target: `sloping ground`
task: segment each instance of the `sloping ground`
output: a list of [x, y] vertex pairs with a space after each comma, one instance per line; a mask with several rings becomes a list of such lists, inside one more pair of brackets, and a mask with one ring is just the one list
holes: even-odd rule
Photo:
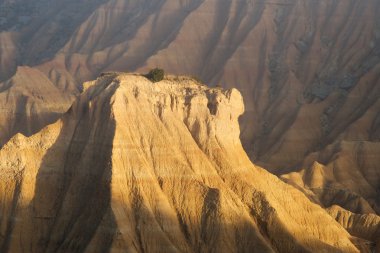
[[16, 135], [0, 151], [0, 198], [1, 202], [0, 241], [1, 252], [119, 252], [123, 251], [134, 252], [359, 252], [350, 241], [350, 235], [319, 206], [311, 202], [299, 191], [283, 182], [263, 169], [253, 165], [244, 151], [239, 139], [238, 116], [243, 113], [243, 99], [236, 89], [225, 90], [208, 88], [184, 77], [172, 77], [154, 85], [142, 76], [109, 74], [84, 85], [84, 91], [63, 118], [30, 137]]
[[[308, 159], [309, 163], [306, 163], [304, 168], [300, 173], [295, 172], [281, 176], [284, 180], [299, 187], [308, 189], [319, 199], [324, 206], [328, 207], [335, 204], [356, 213], [380, 213], [379, 185], [380, 179], [380, 170], [378, 161], [380, 149], [378, 143], [368, 142], [343, 142], [337, 145], [330, 146], [322, 152], [312, 155]], [[316, 160], [322, 163], [314, 162], [312, 164], [308, 164]]]
[[0, 82], [0, 147], [14, 135], [19, 132], [28, 135], [35, 133], [45, 126], [55, 121], [67, 110], [70, 105], [71, 97], [63, 93], [42, 73], [35, 69], [27, 67], [18, 67], [17, 73], [10, 79], [4, 82]]
[[[299, 172], [294, 172], [280, 176], [284, 181], [295, 186], [306, 194], [310, 199], [324, 207], [330, 209], [330, 213], [354, 236], [368, 240], [373, 247], [380, 247], [379, 241], [380, 235], [376, 230], [380, 230], [380, 224], [378, 223], [380, 210], [380, 196], [379, 192], [380, 186], [380, 170], [378, 162], [380, 151], [378, 142], [350, 141], [344, 141], [339, 143], [329, 146], [321, 152], [312, 154], [307, 158], [302, 170]], [[343, 211], [339, 210], [340, 207]]]
[[[274, 172], [281, 173], [298, 165], [311, 152], [319, 150], [335, 140], [345, 138], [340, 135], [369, 111], [368, 125], [375, 126], [378, 118], [378, 84], [379, 62], [378, 25], [376, 17], [379, 6], [378, 1], [280, 1], [276, 2], [260, 1], [189, 1], [185, 3], [169, 0], [138, 4], [122, 1], [110, 1], [100, 7], [83, 23], [51, 62], [47, 62], [40, 68], [47, 69], [57, 61], [65, 68], [61, 72], [68, 71], [80, 83], [105, 70], [145, 70], [151, 67], [160, 66], [173, 73], [184, 73], [197, 75], [206, 82], [212, 84], [233, 85], [242, 90], [246, 103], [247, 112], [242, 119], [242, 140], [252, 159]], [[369, 140], [364, 129], [360, 129], [360, 140]], [[376, 126], [370, 133], [376, 131]]]
[[[43, 84], [49, 92], [54, 91], [54, 101], [65, 105], [51, 112], [47, 101], [39, 105], [38, 113], [28, 114], [28, 107], [19, 102], [3, 103], [8, 114], [0, 117], [0, 146], [18, 131], [30, 135], [58, 117], [56, 113], [65, 111], [71, 103], [73, 95], [78, 94], [83, 81], [94, 79], [101, 72], [111, 70], [143, 72], [155, 66], [163, 67], [167, 72], [193, 74], [209, 84], [239, 88], [244, 98], [246, 112], [240, 119], [242, 131], [241, 138], [244, 147], [252, 161], [299, 187], [314, 201], [325, 207], [336, 204], [356, 213], [379, 213], [379, 189], [380, 91], [379, 79], [380, 45], [380, 2], [376, 0], [349, 1], [345, 0], [275, 0], [191, 0], [187, 1], [165, 0], [136, 1], [108, 0], [85, 2], [70, 0], [64, 1], [36, 0], [32, 2], [24, 0], [2, 0], [0, 4], [0, 81], [0, 96], [13, 97], [15, 101], [34, 101], [33, 92], [19, 92], [9, 88], [11, 78], [22, 79], [22, 86], [31, 91]], [[20, 65], [27, 65], [35, 70], [33, 76], [27, 71], [18, 71]]]
[[334, 205], [327, 210], [331, 216], [332, 216], [344, 227], [353, 235], [368, 240], [366, 244], [370, 248], [372, 248], [372, 252], [378, 252], [380, 249], [380, 217], [376, 215], [372, 214], [356, 214]]
[[331, 208], [327, 209], [331, 216], [335, 217], [336, 220], [341, 224], [352, 234], [359, 237], [372, 241], [379, 241], [380, 237], [380, 217], [376, 215], [372, 214], [356, 214], [346, 210], [338, 206], [332, 206]]
[[[198, 76], [207, 83], [234, 86], [242, 91], [245, 100], [246, 112], [242, 118], [242, 141], [251, 159], [275, 173], [281, 174], [297, 169], [308, 154], [320, 150], [335, 141], [351, 139], [352, 131], [347, 130], [355, 126], [358, 139], [364, 141], [379, 141], [378, 75], [379, 71], [379, 22], [377, 18], [380, 6], [377, 0], [350, 1], [278, 0], [236, 0], [232, 1], [200, 0], [181, 1], [169, 0], [137, 1], [113, 0], [96, 1], [84, 4], [77, 1], [65, 1], [64, 5], [58, 1], [35, 0], [28, 9], [24, 0], [3, 1], [1, 19], [15, 21], [10, 24], [4, 23], [0, 35], [1, 45], [0, 49], [1, 79], [8, 79], [15, 73], [17, 65], [24, 64], [37, 68], [47, 75], [55, 85], [67, 93], [74, 94], [83, 81], [93, 79], [103, 71], [145, 71], [152, 67], [160, 66], [172, 73], [184, 73]], [[365, 120], [370, 129], [358, 128], [364, 115], [368, 115]]]

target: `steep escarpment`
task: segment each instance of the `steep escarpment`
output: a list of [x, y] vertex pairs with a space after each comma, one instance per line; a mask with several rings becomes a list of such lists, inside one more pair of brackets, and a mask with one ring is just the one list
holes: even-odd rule
[[[379, 31], [379, 22], [377, 18], [380, 6], [377, 0], [352, 1], [302, 0], [257, 1], [239, 0], [232, 1], [198, 0], [183, 1], [165, 0], [143, 1], [106, 0], [87, 3], [38, 0], [30, 2], [23, 0], [1, 2], [0, 21], [0, 80], [10, 79], [19, 65], [26, 65], [40, 69], [54, 84], [71, 93], [84, 81], [94, 78], [106, 70], [145, 70], [152, 67], [161, 66], [173, 73], [184, 73], [196, 75], [208, 83], [228, 86], [232, 85], [241, 90], [245, 99], [246, 112], [242, 119], [242, 141], [251, 158], [256, 162], [279, 174], [292, 170], [300, 164], [307, 155], [345, 137], [340, 135], [357, 123], [361, 117], [378, 109], [376, 96], [367, 100], [368, 95], [378, 95]], [[364, 130], [360, 131], [362, 141], [379, 136], [375, 126], [368, 136]], [[378, 116], [367, 118], [368, 124], [377, 126]], [[355, 105], [360, 99], [364, 100], [359, 108]]]
[[319, 206], [312, 203], [300, 192], [259, 167], [252, 165], [239, 140], [238, 118], [243, 112], [243, 99], [236, 89], [223, 90], [218, 88], [211, 89], [185, 77], [169, 77], [165, 80], [154, 84], [142, 76], [121, 74], [106, 74], [94, 81], [84, 84], [84, 91], [62, 118], [29, 138], [17, 133], [0, 151], [0, 212], [0, 246], [3, 252], [117, 252], [121, 251], [146, 252], [358, 252], [347, 232]]
[[[107, 70], [129, 71], [134, 70], [143, 72], [152, 67], [160, 66], [170, 72], [191, 74], [212, 85], [220, 84], [228, 89], [233, 86], [242, 92], [246, 110], [240, 120], [242, 130], [241, 137], [244, 147], [252, 161], [279, 175], [301, 170], [311, 166], [312, 162], [327, 164], [334, 161], [313, 160], [310, 164], [309, 158], [321, 155], [332, 146], [342, 146], [351, 141], [353, 146], [362, 141], [378, 145], [380, 136], [379, 67], [380, 37], [378, 16], [380, 5], [378, 0], [349, 1], [311, 0], [236, 0], [232, 1], [202, 0], [177, 1], [173, 0], [132, 1], [120, 0], [102, 0], [83, 3], [76, 1], [16, 0], [18, 1], [0, 1], [0, 80], [9, 80], [16, 72], [18, 66], [27, 65], [43, 73], [63, 94], [78, 94], [83, 81], [90, 80]], [[17, 125], [18, 131], [29, 132], [23, 125]], [[362, 152], [360, 160], [373, 159]], [[7, 121], [3, 121], [7, 128], [13, 128]], [[347, 165], [347, 170], [357, 170]]]
[[[34, 0], [2, 0], [0, 4], [0, 109], [0, 147], [16, 133], [31, 135], [56, 119], [70, 107], [74, 95], [81, 93], [83, 81], [94, 79], [100, 72], [111, 70], [144, 72], [151, 67], [161, 67], [169, 72], [192, 74], [213, 85], [220, 84], [226, 88], [238, 87], [244, 98], [245, 112], [240, 119], [242, 143], [251, 160], [302, 190], [312, 201], [326, 208], [336, 204], [358, 215], [379, 214], [379, 155], [380, 146], [379, 23], [380, 2], [376, 0], [349, 1], [345, 0], [278, 0], [274, 1], [260, 0], [192, 0], [186, 1], [164, 0], [138, 1], [114, 0], [84, 1]], [[188, 128], [197, 129], [199, 124], [188, 121]], [[159, 113], [164, 112], [168, 105], [154, 109]], [[209, 132], [203, 133], [193, 137], [202, 140]], [[216, 110], [212, 103], [208, 104], [211, 115]], [[210, 144], [206, 141], [200, 141], [204, 148]], [[103, 234], [100, 238], [109, 238]]]

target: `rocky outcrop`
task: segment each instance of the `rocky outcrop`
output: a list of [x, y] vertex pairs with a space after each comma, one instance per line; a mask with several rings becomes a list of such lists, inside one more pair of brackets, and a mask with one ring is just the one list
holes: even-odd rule
[[373, 250], [369, 252], [377, 252], [380, 248], [380, 217], [376, 215], [372, 214], [356, 214], [346, 210], [338, 206], [335, 205], [327, 209], [328, 213], [333, 217], [345, 228], [353, 235], [360, 238], [367, 240], [364, 244], [371, 250]]
[[38, 0], [32, 1], [19, 0], [0, 2], [0, 80], [7, 80], [15, 74], [18, 65], [27, 65], [41, 71], [60, 89], [67, 94], [76, 94], [82, 82], [94, 78], [104, 71], [111, 70], [128, 71], [132, 70], [145, 71], [152, 67], [160, 66], [172, 73], [183, 73], [192, 74], [213, 85], [220, 84], [226, 87], [234, 86], [242, 91], [245, 102], [246, 112], [241, 119], [243, 144], [251, 159], [274, 173], [283, 174], [299, 169], [305, 158], [312, 153], [317, 152], [336, 142], [356, 140], [378, 142], [379, 138], [378, 64], [379, 60], [379, 23], [376, 17], [380, 7], [377, 0], [350, 1], [342, 0], [335, 1], [323, 0], [234, 1], [196, 0], [185, 1], [159, 0], [134, 2], [122, 0], [101, 0], [88, 3]]
[[[379, 88], [380, 37], [378, 16], [380, 4], [377, 0], [350, 1], [344, 0], [279, 0], [273, 1], [227, 0], [152, 0], [148, 1], [100, 0], [90, 2], [49, 0], [6, 0], [0, 2], [0, 107], [5, 113], [0, 116], [0, 146], [16, 133], [31, 135], [59, 117], [71, 104], [73, 96], [80, 93], [82, 82], [94, 78], [104, 71], [136, 71], [143, 72], [152, 67], [161, 67], [169, 72], [191, 74], [210, 84], [239, 89], [244, 97], [245, 112], [240, 119], [242, 144], [252, 161], [296, 186], [315, 202], [325, 207], [335, 204], [356, 213], [379, 213], [379, 168], [380, 112]], [[43, 102], [33, 94], [44, 97]]]
[[335, 141], [349, 140], [355, 135], [362, 141], [378, 141], [379, 104], [378, 99], [379, 45], [379, 23], [377, 18], [380, 6], [377, 0], [349, 1], [343, 0], [333, 1], [295, 0], [259, 1], [237, 0], [232, 1], [200, 0], [179, 1], [171, 0], [134, 1], [116, 0], [99, 0], [86, 3], [69, 0], [63, 4], [59, 1], [36, 0], [32, 2], [23, 0], [0, 2], [0, 80], [8, 80], [15, 72], [18, 65], [26, 65], [38, 68], [57, 86], [69, 92], [77, 92], [76, 88], [85, 80], [89, 80], [108, 70], [129, 71], [134, 70], [145, 71], [149, 68], [160, 66], [172, 73], [184, 73], [196, 75], [207, 83], [228, 87], [232, 85], [241, 90], [245, 100], [246, 112], [242, 119], [242, 141], [252, 160], [279, 174], [290, 172], [300, 165], [308, 154], [324, 148]]
[[307, 157], [304, 164], [302, 165], [303, 169], [299, 172], [294, 172], [281, 176], [285, 181], [305, 190], [311, 196], [317, 198], [322, 205], [328, 207], [335, 204], [340, 206], [355, 213], [373, 213], [375, 214], [380, 212], [379, 186], [380, 179], [378, 175], [379, 168], [378, 157], [380, 150], [377, 142], [354, 141], [343, 141], [337, 144], [330, 145], [322, 151], [314, 153]]
[[0, 151], [0, 218], [0, 242], [1, 252], [116, 252], [124, 251], [137, 252], [359, 252], [350, 240], [350, 235], [319, 206], [311, 202], [299, 191], [283, 182], [263, 169], [252, 164], [240, 143], [238, 118], [243, 112], [243, 99], [236, 89], [209, 88], [185, 77], [172, 77], [155, 84], [141, 76], [129, 74], [106, 74], [96, 80], [84, 84], [84, 91], [62, 118], [29, 138], [17, 133]]

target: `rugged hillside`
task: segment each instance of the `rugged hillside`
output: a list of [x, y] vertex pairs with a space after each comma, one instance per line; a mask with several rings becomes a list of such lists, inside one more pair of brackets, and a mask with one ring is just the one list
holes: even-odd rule
[[370, 241], [380, 241], [380, 217], [372, 214], [364, 214], [366, 215], [355, 214], [343, 209], [338, 206], [333, 206], [327, 210], [331, 215], [351, 233], [356, 236], [364, 238]]
[[[254, 163], [264, 167], [305, 192], [309, 198], [326, 208], [336, 204], [357, 214], [380, 214], [379, 144], [380, 136], [380, 86], [379, 81], [380, 65], [380, 2], [376, 0], [198, 0], [144, 0], [138, 1], [114, 0], [81, 1], [67, 0], [0, 0], [0, 106], [8, 112], [0, 117], [0, 146], [18, 131], [30, 136], [47, 123], [52, 122], [71, 105], [74, 96], [82, 89], [81, 82], [95, 78], [102, 72], [111, 70], [143, 72], [158, 65], [169, 72], [191, 74], [212, 85], [220, 84], [226, 88], [236, 87], [242, 92], [246, 110], [240, 120], [243, 146]], [[37, 96], [45, 97], [43, 103]]]
[[242, 141], [251, 158], [276, 173], [284, 173], [297, 168], [308, 154], [317, 151], [338, 140], [379, 141], [379, 119], [378, 84], [380, 39], [378, 14], [380, 6], [378, 0], [349, 1], [311, 0], [235, 0], [231, 1], [201, 0], [178, 1], [172, 0], [134, 1], [121, 0], [75, 1], [38, 0], [31, 2], [23, 0], [9, 1], [3, 0], [0, 4], [0, 42], [0, 79], [6, 80], [14, 74], [18, 65], [22, 64], [32, 66], [41, 70], [62, 90], [72, 94], [83, 81], [95, 78], [101, 72], [107, 70], [143, 70], [160, 65], [172, 73], [194, 74], [207, 83], [236, 86], [244, 95], [247, 110], [242, 119]]
[[107, 74], [94, 81], [86, 83], [84, 92], [59, 121], [46, 127], [31, 137], [16, 134], [0, 151], [0, 212], [0, 242], [1, 252], [118, 252], [126, 250], [132, 252], [359, 252], [350, 240], [350, 235], [319, 206], [311, 202], [299, 191], [283, 182], [263, 169], [253, 165], [244, 151], [239, 139], [238, 117], [243, 113], [243, 99], [236, 89], [223, 90], [218, 88], [211, 89], [184, 77], [172, 77], [154, 85], [142, 76]]
[[281, 0], [272, 1], [260, 0], [236, 0], [232, 1], [198, 0], [181, 1], [167, 0], [139, 1], [111, 0], [85, 2], [36, 0], [31, 3], [23, 0], [11, 1], [0, 1], [0, 42], [0, 80], [6, 80], [16, 72], [16, 67], [21, 64], [32, 66], [40, 70], [57, 86], [66, 93], [75, 94], [82, 81], [92, 79], [104, 70], [137, 70], [144, 71], [150, 67], [161, 66], [173, 73], [193, 74], [208, 83], [236, 86], [244, 95], [247, 110], [242, 119], [242, 141], [251, 158], [256, 162], [279, 174], [298, 168], [306, 156], [336, 141], [344, 140], [379, 141], [379, 87], [378, 82], [379, 64], [379, 23], [378, 16], [380, 5], [377, 0], [350, 1]]
[[17, 73], [10, 80], [0, 83], [0, 147], [13, 135], [20, 132], [26, 135], [30, 135], [56, 120], [68, 109], [71, 98], [63, 93], [42, 73], [35, 69], [27, 67], [18, 67]]
[[[356, 214], [343, 209], [341, 207], [334, 205], [328, 209], [328, 212], [344, 227], [353, 235], [369, 240], [363, 244], [372, 247], [372, 251], [367, 251], [370, 252], [380, 252], [380, 217], [373, 214]], [[363, 252], [367, 252], [364, 247], [360, 250]]]
[[329, 146], [321, 152], [312, 154], [307, 158], [302, 170], [299, 172], [294, 172], [281, 176], [284, 180], [297, 186], [306, 189], [321, 202], [324, 206], [328, 207], [334, 204], [356, 213], [380, 213], [380, 197], [379, 199], [380, 175], [379, 159], [380, 149], [378, 143], [360, 141], [352, 142], [345, 141], [338, 144]]

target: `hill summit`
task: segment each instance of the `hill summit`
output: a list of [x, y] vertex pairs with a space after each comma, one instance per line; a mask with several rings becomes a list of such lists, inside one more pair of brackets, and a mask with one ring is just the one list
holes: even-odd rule
[[0, 242], [1, 252], [128, 252], [359, 252], [351, 241], [351, 236], [321, 207], [311, 202], [297, 189], [280, 181], [277, 177], [251, 163], [240, 142], [238, 118], [244, 111], [243, 100], [239, 91], [235, 89], [210, 88], [186, 77], [169, 77], [155, 84], [140, 75], [107, 73], [95, 80], [84, 84], [84, 90], [62, 118], [29, 138], [17, 133], [0, 151], [0, 212]]

